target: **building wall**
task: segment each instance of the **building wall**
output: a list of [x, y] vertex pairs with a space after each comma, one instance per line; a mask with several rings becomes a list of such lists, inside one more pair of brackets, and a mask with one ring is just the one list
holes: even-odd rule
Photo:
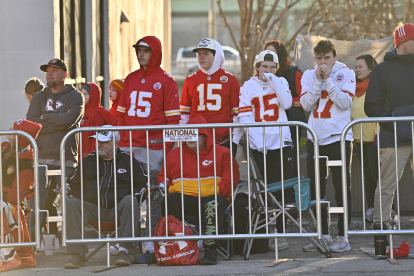
[[0, 61], [0, 81], [1, 85], [0, 100], [0, 130], [7, 130], [12, 126], [14, 121], [26, 117], [26, 113], [29, 105], [23, 92], [26, 81], [30, 78], [35, 76], [46, 82], [44, 73], [38, 68], [43, 64], [55, 57], [55, 36], [59, 35], [58, 27], [55, 31], [54, 0], [0, 0]]
[[[161, 40], [163, 48], [163, 55], [162, 66], [165, 71], [170, 72], [171, 54], [171, 36], [170, 32], [171, 28], [170, 4], [170, 0], [135, 1], [130, 0], [108, 0], [109, 38], [109, 74], [110, 80], [117, 78], [124, 78], [132, 71], [139, 69], [139, 65], [136, 57], [135, 50], [132, 46], [139, 39], [145, 36], [152, 35], [156, 36]], [[121, 23], [121, 14], [123, 10], [130, 21]]]

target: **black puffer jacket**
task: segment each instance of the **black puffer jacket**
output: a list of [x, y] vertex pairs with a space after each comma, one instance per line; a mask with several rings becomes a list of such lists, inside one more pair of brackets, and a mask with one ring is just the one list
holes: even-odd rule
[[[385, 55], [384, 62], [375, 67], [372, 73], [366, 95], [364, 108], [368, 117], [391, 117], [414, 116], [414, 55], [399, 55], [393, 50]], [[399, 122], [397, 125], [397, 140], [398, 146], [407, 145], [412, 143], [411, 122]], [[393, 123], [382, 123], [380, 130], [380, 145], [382, 148], [394, 146], [394, 132]]]
[[[99, 158], [99, 186], [100, 206], [107, 209], [111, 209], [115, 207], [114, 184], [114, 164], [113, 160], [106, 161]], [[83, 167], [83, 193], [84, 201], [97, 205], [98, 205], [96, 158], [96, 152], [94, 152], [82, 159]], [[131, 187], [130, 156], [129, 154], [118, 149], [116, 156], [117, 199], [117, 203], [123, 199], [126, 195], [131, 195]], [[133, 185], [134, 195], [146, 187], [147, 180], [147, 176], [138, 161], [133, 157]], [[76, 198], [81, 198], [81, 176], [80, 163], [69, 176], [67, 180], [68, 181], [70, 189], [68, 193]]]

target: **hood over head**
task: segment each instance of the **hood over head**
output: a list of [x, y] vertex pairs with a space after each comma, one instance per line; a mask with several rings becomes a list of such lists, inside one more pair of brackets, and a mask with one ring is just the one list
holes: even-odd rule
[[204, 73], [208, 75], [211, 75], [218, 71], [222, 66], [225, 60], [224, 53], [221, 44], [215, 40], [210, 38], [206, 38], [215, 44], [215, 54], [213, 63], [209, 70], [204, 70], [199, 64], [199, 69]]
[[161, 42], [157, 37], [153, 36], [147, 36], [138, 40], [135, 45], [134, 45], [137, 57], [138, 59], [138, 46], [141, 41], [143, 41], [150, 46], [151, 50], [152, 50], [151, 54], [150, 59], [147, 66], [145, 72], [141, 66], [140, 65], [140, 69], [142, 69], [142, 74], [144, 77], [148, 77], [160, 67], [162, 60], [162, 47]]
[[[198, 130], [199, 134], [205, 134], [203, 135], [207, 136], [207, 144], [206, 148], [202, 151], [200, 153], [202, 152], [205, 153], [209, 152], [213, 145], [213, 140], [212, 129], [200, 129]], [[199, 115], [196, 116], [189, 120], [187, 124], [207, 124], [206, 120], [203, 117]], [[184, 147], [189, 150], [187, 147], [187, 146]]]
[[101, 100], [102, 92], [100, 87], [94, 83], [86, 83], [84, 84], [88, 84], [90, 88], [89, 99], [89, 100], [86, 106], [85, 105], [85, 110], [94, 110], [95, 108], [100, 106]]
[[[13, 128], [15, 130], [19, 130], [25, 132], [29, 134], [36, 140], [37, 137], [42, 127], [42, 125], [38, 123], [23, 119], [22, 119], [15, 121]], [[30, 144], [29, 140], [28, 140], [22, 136], [18, 136], [18, 142], [20, 146], [25, 147], [29, 146]]]

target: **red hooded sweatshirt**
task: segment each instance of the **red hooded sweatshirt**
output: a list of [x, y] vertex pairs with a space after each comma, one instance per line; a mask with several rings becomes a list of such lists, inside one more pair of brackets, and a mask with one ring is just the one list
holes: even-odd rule
[[[81, 127], [97, 127], [105, 125], [116, 125], [116, 118], [100, 105], [101, 100], [102, 92], [99, 86], [93, 83], [84, 83], [89, 85], [90, 89], [89, 101], [85, 107], [85, 111], [84, 116], [81, 122]], [[96, 144], [95, 139], [89, 139], [89, 136], [95, 135], [95, 132], [82, 132], [82, 158], [86, 156], [95, 151], [95, 146]], [[81, 150], [79, 148], [79, 155], [81, 154]]]
[[[214, 159], [213, 141], [213, 137], [211, 129], [199, 129], [199, 134], [203, 134], [207, 136], [207, 143], [206, 148], [199, 153], [200, 183], [200, 189], [201, 197], [205, 197], [210, 195], [214, 195], [215, 190], [214, 186], [215, 182], [214, 166], [216, 166], [217, 193], [226, 198], [230, 198], [232, 189], [239, 183], [239, 167], [234, 157], [228, 148], [216, 144], [216, 155]], [[184, 194], [194, 196], [198, 196], [197, 153], [189, 149], [185, 143], [183, 143], [182, 152], [183, 164]], [[181, 177], [180, 154], [180, 148], [176, 148], [168, 153], [166, 160], [167, 173], [166, 173], [168, 193], [181, 192]], [[188, 124], [207, 124], [206, 120], [199, 115], [197, 115], [189, 120]], [[158, 175], [158, 183], [164, 183], [164, 164], [162, 170]], [[231, 183], [231, 167], [230, 158], [233, 158], [233, 183]]]
[[[162, 57], [162, 49], [160, 40], [153, 36], [147, 36], [137, 41], [136, 45], [143, 41], [151, 47], [151, 55], [145, 71], [142, 68], [129, 74], [125, 80], [122, 94], [118, 106], [118, 126], [146, 126], [157, 125], [178, 124], [181, 117], [179, 105], [178, 87], [174, 79], [166, 72], [160, 68]], [[163, 149], [163, 136], [162, 131], [149, 131], [149, 148], [156, 150]], [[132, 131], [132, 147], [147, 147], [146, 131]], [[121, 133], [120, 147], [130, 147], [129, 132]], [[172, 148], [173, 144], [168, 142], [167, 147]], [[138, 49], [136, 48], [137, 58], [138, 56]]]

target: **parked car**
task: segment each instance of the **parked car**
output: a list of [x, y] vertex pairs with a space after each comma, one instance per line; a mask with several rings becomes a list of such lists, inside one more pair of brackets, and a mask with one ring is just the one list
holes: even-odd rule
[[[197, 53], [192, 51], [195, 47], [181, 47], [178, 51], [175, 66], [173, 69], [173, 74], [175, 78], [186, 77], [199, 70], [198, 60], [197, 57]], [[225, 60], [222, 67], [225, 70], [233, 74], [238, 78], [242, 77], [241, 76], [241, 66], [240, 57], [238, 51], [231, 47], [227, 46], [222, 46], [224, 53]]]

